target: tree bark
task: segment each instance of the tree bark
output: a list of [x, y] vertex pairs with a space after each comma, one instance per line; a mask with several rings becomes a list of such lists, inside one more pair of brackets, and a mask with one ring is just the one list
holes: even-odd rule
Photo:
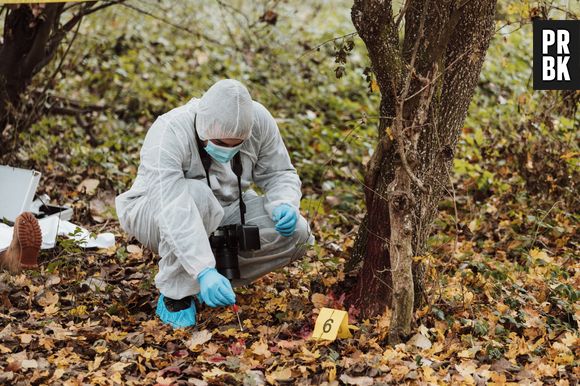
[[356, 241], [352, 259], [364, 258], [356, 285], [348, 300], [366, 317], [378, 314], [390, 306], [393, 310], [389, 340], [396, 344], [410, 334], [414, 307], [420, 295], [421, 281], [417, 280], [420, 267], [415, 266], [415, 280], [413, 280], [413, 257], [424, 253], [427, 237], [451, 169], [454, 151], [494, 28], [495, 0], [462, 0], [409, 0], [403, 5], [405, 25], [404, 38], [399, 40], [398, 22], [394, 19], [390, 1], [372, 0], [355, 0], [352, 10], [352, 20], [368, 51], [371, 64], [381, 91], [379, 142], [368, 167], [365, 179], [365, 197], [368, 211]]
[[99, 10], [124, 1], [125, 0], [108, 0], [99, 2], [95, 1], [81, 3], [70, 5], [68, 9], [75, 9], [71, 17], [65, 22], [61, 22], [61, 17], [65, 8], [64, 3], [26, 5], [22, 4], [7, 6], [3, 35], [3, 40], [0, 44], [0, 156], [7, 152], [6, 139], [8, 128], [13, 127], [13, 138], [18, 131], [24, 129], [22, 126], [23, 116], [30, 125], [31, 116], [37, 117], [34, 111], [29, 111], [24, 114], [20, 111], [22, 102], [22, 96], [34, 77], [38, 73], [54, 58], [60, 44], [68, 32], [77, 27], [84, 17]]
[[39, 65], [48, 57], [52, 57], [56, 49], [56, 45], [52, 51], [47, 50], [47, 45], [53, 29], [58, 27], [58, 23], [64, 4], [50, 4], [38, 15], [34, 15], [32, 7], [22, 5], [8, 11], [5, 19], [4, 32], [4, 41], [0, 48], [0, 148], [4, 148], [2, 141], [4, 131], [9, 124], [16, 124], [16, 113], [20, 105], [20, 97], [36, 73], [40, 70]]

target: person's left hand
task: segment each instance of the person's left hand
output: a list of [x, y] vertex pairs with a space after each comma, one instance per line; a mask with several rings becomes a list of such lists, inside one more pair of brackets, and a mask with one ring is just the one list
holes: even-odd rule
[[288, 237], [294, 233], [296, 226], [298, 218], [298, 214], [296, 209], [292, 206], [288, 204], [281, 204], [274, 209], [273, 212], [272, 220], [276, 223], [275, 230], [283, 236]]

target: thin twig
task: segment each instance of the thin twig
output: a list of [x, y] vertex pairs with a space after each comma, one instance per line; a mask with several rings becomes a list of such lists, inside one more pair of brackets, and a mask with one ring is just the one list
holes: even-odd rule
[[533, 239], [531, 245], [531, 247], [532, 249], [536, 241], [538, 235], [540, 223], [544, 221], [553, 209], [561, 202], [564, 202], [561, 200], [557, 200], [547, 212], [540, 220], [540, 221], [536, 223], [536, 226]]
[[329, 39], [306, 51], [297, 58], [297, 61], [300, 61], [303, 57], [312, 52], [317, 50], [323, 46], [331, 42], [338, 41], [336, 40], [342, 39], [353, 36], [358, 35], [358, 32], [354, 32], [348, 33], [344, 35], [336, 37]]
[[473, 51], [473, 49], [471, 49], [466, 51], [453, 61], [453, 62], [446, 66], [444, 70], [440, 72], [439, 71], [435, 77], [434, 77], [432, 81], [421, 88], [416, 92], [410, 96], [405, 99], [409, 100], [413, 98], [419, 94], [427, 88], [430, 84], [434, 82], [459, 61], [464, 56]]
[[407, 11], [411, 1], [409, 0], [405, 1], [405, 2], [403, 7], [399, 13], [399, 14], [395, 23], [395, 29], [398, 29], [399, 25]]
[[124, 0], [113, 0], [115, 1], [110, 1], [102, 4], [96, 7], [92, 7], [94, 4], [90, 4], [82, 6], [83, 10], [79, 12], [68, 21], [62, 28], [62, 30], [67, 31], [71, 31], [74, 27], [80, 20], [86, 16], [96, 12], [102, 9], [118, 4], [123, 4]]
[[[33, 109], [34, 113], [35, 112], [39, 111], [41, 105], [45, 102], [48, 89], [55, 79], [61, 69], [65, 59], [70, 51], [73, 43], [78, 35], [81, 23], [82, 23], [82, 17], [78, 23], [75, 32], [63, 54], [60, 59], [59, 63], [56, 68], [53, 72], [48, 81], [46, 81], [42, 91], [40, 92], [41, 97], [37, 99], [36, 103]], [[32, 124], [31, 120], [35, 120], [36, 114], [29, 114], [29, 118], [26, 124], [27, 127]]]
[[210, 37], [198, 31], [195, 31], [181, 25], [176, 24], [160, 16], [154, 14], [146, 10], [140, 8], [132, 4], [128, 3], [120, 3], [124, 6], [137, 12], [145, 15], [169, 25], [174, 28], [194, 35], [216, 45], [221, 45], [221, 42]]
[[237, 41], [232, 30], [229, 25], [224, 14], [225, 10], [223, 6], [218, 2], [220, 14], [222, 19], [223, 24], [226, 30], [232, 44], [238, 52], [242, 52], [243, 51], [241, 47], [239, 46]]
[[456, 231], [455, 236], [455, 241], [453, 249], [453, 255], [454, 257], [456, 253], [459, 240], [459, 218], [456, 198], [456, 194], [453, 182], [451, 179], [451, 176], [449, 172], [449, 169], [445, 168], [447, 173], [448, 178], [450, 183], [453, 200], [454, 212], [455, 216], [455, 227]]

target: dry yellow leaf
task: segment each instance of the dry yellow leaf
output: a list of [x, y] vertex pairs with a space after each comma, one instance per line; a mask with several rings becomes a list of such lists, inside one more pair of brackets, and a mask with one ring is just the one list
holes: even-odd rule
[[55, 293], [51, 291], [47, 291], [44, 295], [37, 300], [38, 304], [41, 306], [46, 307], [50, 305], [56, 304], [58, 302], [59, 298], [58, 294]]
[[277, 370], [269, 375], [276, 381], [287, 381], [291, 379], [292, 377], [292, 370], [289, 368], [285, 368], [283, 369]]
[[371, 84], [371, 90], [373, 93], [376, 92], [380, 92], [380, 88], [376, 79], [372, 79]]
[[59, 308], [55, 305], [57, 304], [52, 304], [44, 308], [44, 313], [47, 315], [52, 315], [58, 312], [59, 310]]
[[210, 340], [212, 336], [212, 334], [209, 330], [205, 330], [193, 332], [191, 338], [186, 342], [186, 346], [191, 350], [193, 350], [197, 347], [202, 345]]
[[89, 371], [94, 371], [99, 368], [104, 358], [104, 356], [96, 355], [94, 361], [90, 363], [89, 364]]
[[468, 305], [472, 303], [474, 299], [474, 293], [470, 291], [466, 291], [464, 294], [464, 301], [466, 305]]
[[114, 373], [121, 372], [127, 367], [131, 365], [131, 363], [121, 362], [116, 362], [107, 369], [107, 373], [110, 374]]
[[262, 340], [255, 342], [251, 347], [251, 349], [254, 354], [263, 356], [267, 358], [271, 357], [272, 353], [269, 350], [268, 346], [266, 342]]
[[142, 248], [137, 245], [132, 244], [127, 246], [127, 252], [129, 253], [129, 257], [131, 258], [138, 259], [142, 257], [143, 256], [143, 252]]
[[410, 369], [405, 365], [397, 365], [391, 369], [391, 373], [396, 381], [400, 381], [409, 373]]
[[318, 293], [314, 293], [311, 298], [313, 305], [317, 308], [322, 308], [326, 307], [329, 303], [328, 299], [325, 295]]
[[204, 379], [212, 379], [220, 376], [223, 375], [230, 374], [216, 367], [215, 367], [208, 371], [202, 373]]
[[579, 340], [580, 340], [574, 333], [570, 332], [566, 332], [563, 338], [562, 339], [562, 343], [568, 347], [572, 347], [579, 344]]
[[565, 160], [578, 157], [579, 155], [580, 157], [580, 152], [568, 151], [566, 152], [560, 156], [560, 158]]
[[430, 367], [422, 367], [423, 375], [423, 377], [426, 382], [435, 383], [436, 383], [436, 377], [435, 377], [432, 375], [436, 372]]
[[25, 344], [29, 344], [32, 340], [32, 335], [28, 334], [19, 334], [18, 337], [20, 339], [21, 343]]
[[111, 332], [106, 334], [105, 339], [108, 341], [121, 341], [126, 337], [127, 333], [128, 332], [126, 332], [121, 331], [117, 333], [115, 332]]
[[100, 183], [100, 181], [96, 179], [85, 179], [78, 185], [77, 190], [78, 192], [82, 192], [84, 191], [87, 195], [91, 195], [95, 194], [98, 187]]
[[320, 357], [320, 353], [318, 349], [313, 352], [309, 350], [304, 346], [302, 346], [301, 349], [302, 353], [295, 355], [298, 357], [304, 362], [307, 363], [311, 363], [317, 361]]
[[544, 250], [534, 249], [529, 252], [531, 258], [535, 259], [533, 260], [540, 259], [548, 263], [549, 263], [553, 262], [553, 260]]
[[80, 305], [70, 310], [69, 312], [71, 316], [82, 316], [87, 314], [87, 307], [84, 305]]

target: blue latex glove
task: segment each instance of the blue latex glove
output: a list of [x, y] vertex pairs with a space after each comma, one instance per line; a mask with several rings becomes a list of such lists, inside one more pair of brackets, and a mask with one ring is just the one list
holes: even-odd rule
[[218, 272], [215, 268], [207, 268], [198, 275], [198, 280], [200, 284], [200, 295], [201, 300], [211, 307], [224, 306], [235, 304], [235, 294], [229, 280]]
[[298, 214], [295, 208], [288, 204], [281, 204], [274, 209], [273, 212], [272, 220], [276, 223], [275, 230], [283, 236], [288, 237], [294, 233], [296, 226], [298, 218]]

